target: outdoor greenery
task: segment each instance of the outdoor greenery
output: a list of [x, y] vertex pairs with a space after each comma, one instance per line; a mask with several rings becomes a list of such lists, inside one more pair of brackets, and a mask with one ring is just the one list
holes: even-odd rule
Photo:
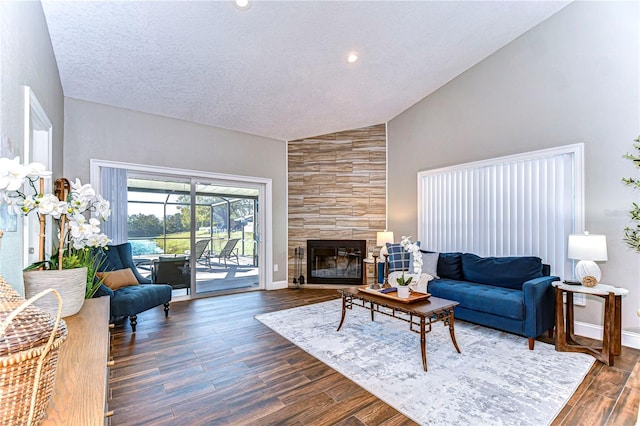
[[[253, 199], [242, 199], [234, 200], [228, 204], [219, 197], [201, 197], [197, 199], [199, 204], [196, 208], [196, 220], [195, 229], [214, 228], [226, 230], [230, 210], [231, 231], [240, 229], [247, 224], [245, 218], [253, 215]], [[177, 208], [180, 212], [166, 217], [166, 221], [152, 214], [137, 213], [128, 217], [128, 231], [129, 237], [137, 238], [157, 235], [187, 232], [191, 229], [191, 215], [188, 196], [179, 196], [177, 202], [188, 204]]]
[[[235, 199], [228, 203], [224, 198], [212, 196], [213, 197], [197, 196], [196, 219], [195, 229], [212, 226], [226, 228], [229, 218], [233, 228], [234, 223], [242, 222], [245, 217], [253, 214], [253, 199]], [[189, 195], [179, 196], [177, 201], [186, 204], [179, 208], [183, 224], [188, 230], [190, 227], [190, 222], [191, 212], [189, 204], [190, 200]], [[228, 205], [230, 212], [230, 218], [227, 208]], [[235, 225], [240, 227], [240, 224]]]
[[[164, 248], [163, 252], [169, 254], [183, 254], [190, 249], [190, 237], [189, 232], [183, 232], [181, 233], [167, 234], [166, 239], [166, 247], [164, 246], [165, 240], [162, 236], [153, 237], [153, 240], [159, 247]], [[212, 235], [199, 231], [196, 235], [196, 240], [211, 238], [213, 247], [209, 246], [209, 250], [218, 254], [228, 239], [226, 232]], [[253, 232], [245, 232], [244, 235], [245, 246], [244, 255], [249, 256], [254, 254], [253, 234]], [[237, 238], [242, 240], [243, 236], [241, 231], [232, 231], [230, 239]], [[242, 255], [242, 241], [239, 241], [237, 248]]]
[[[625, 228], [624, 240], [629, 247], [640, 253], [640, 205], [633, 201], [632, 208], [630, 211], [631, 219], [635, 222], [635, 226], [630, 226]], [[633, 145], [637, 153], [636, 155], [628, 153], [624, 155], [624, 158], [631, 160], [639, 171], [640, 169], [640, 135]], [[640, 179], [636, 178], [623, 178], [622, 181], [627, 185], [635, 189], [640, 189]]]
[[[243, 232], [247, 225], [252, 223], [254, 212], [254, 199], [248, 198], [227, 199], [216, 196], [207, 197], [198, 195], [196, 210], [196, 222], [193, 227], [196, 231], [196, 240], [208, 239], [212, 241], [208, 248], [212, 253], [219, 253], [229, 238], [237, 238], [241, 240], [237, 247], [240, 255], [250, 256], [254, 254], [253, 232]], [[190, 200], [189, 195], [181, 195], [166, 204], [172, 206], [169, 210], [178, 213], [170, 214], [163, 218], [153, 214], [140, 213], [129, 215], [128, 220], [128, 236], [133, 245], [134, 254], [139, 255], [160, 253], [173, 254], [183, 254], [190, 250], [191, 215]], [[161, 201], [156, 203], [156, 205], [162, 205]]]

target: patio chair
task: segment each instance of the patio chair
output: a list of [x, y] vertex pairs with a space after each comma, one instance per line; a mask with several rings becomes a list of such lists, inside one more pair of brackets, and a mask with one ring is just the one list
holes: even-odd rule
[[191, 276], [189, 264], [189, 260], [185, 258], [163, 258], [161, 257], [153, 262], [152, 277], [153, 282], [158, 283], [168, 284], [174, 289], [186, 289], [188, 295], [189, 294], [190, 288], [190, 280]]
[[196, 262], [206, 265], [211, 270], [210, 256], [210, 252], [207, 248], [211, 240], [207, 239], [203, 240], [196, 241], [195, 246], [195, 258]]
[[239, 259], [238, 250], [236, 246], [239, 240], [240, 239], [229, 239], [218, 255], [213, 255], [218, 257], [218, 261], [223, 260], [226, 268], [228, 263], [226, 263], [227, 259], [230, 259], [235, 256], [237, 265], [239, 265]]

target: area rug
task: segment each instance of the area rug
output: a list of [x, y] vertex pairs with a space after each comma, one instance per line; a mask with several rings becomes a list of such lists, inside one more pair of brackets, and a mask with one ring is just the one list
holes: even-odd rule
[[374, 323], [370, 319], [369, 311], [359, 307], [348, 310], [342, 330], [336, 332], [341, 310], [341, 300], [325, 302], [256, 316], [258, 320], [310, 354], [339, 372], [416, 422], [425, 425], [543, 425], [551, 422], [574, 392], [594, 362], [594, 358], [586, 354], [557, 352], [552, 345], [536, 341], [534, 351], [529, 350], [526, 338], [456, 320], [455, 335], [462, 354], [456, 353], [446, 327], [440, 322], [435, 324], [431, 333], [427, 334], [427, 352], [428, 372], [423, 372], [418, 334], [409, 331], [407, 323], [377, 313]]

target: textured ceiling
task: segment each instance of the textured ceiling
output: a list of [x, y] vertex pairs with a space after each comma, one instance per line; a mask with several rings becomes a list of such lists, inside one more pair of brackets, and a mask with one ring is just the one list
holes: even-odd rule
[[[248, 11], [240, 11], [229, 1], [62, 1], [42, 0], [65, 96], [171, 117], [283, 140], [290, 140], [386, 122], [565, 6], [569, 2], [529, 1], [402, 1], [256, 1]], [[354, 64], [347, 63], [346, 54], [353, 50], [358, 51], [361, 58]]]

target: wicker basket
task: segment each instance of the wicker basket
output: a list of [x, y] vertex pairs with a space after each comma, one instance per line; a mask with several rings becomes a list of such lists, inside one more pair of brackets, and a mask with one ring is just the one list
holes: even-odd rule
[[[0, 276], [0, 425], [37, 425], [44, 417], [53, 389], [58, 358], [59, 348], [67, 336], [66, 323], [60, 318], [62, 305], [60, 297], [54, 289], [47, 289], [26, 301]], [[58, 300], [59, 309], [56, 318], [31, 304], [52, 292]]]

